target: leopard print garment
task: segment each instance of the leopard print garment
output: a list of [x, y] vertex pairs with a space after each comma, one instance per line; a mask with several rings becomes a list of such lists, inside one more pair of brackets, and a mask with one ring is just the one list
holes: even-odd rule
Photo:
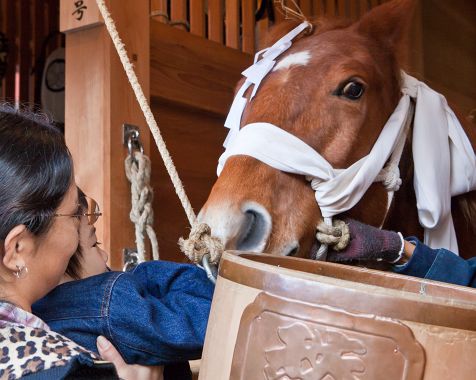
[[0, 322], [0, 380], [13, 380], [35, 372], [66, 365], [71, 358], [82, 353], [86, 353], [94, 360], [100, 360], [98, 356], [82, 347], [65, 337], [52, 331], [48, 331], [38, 328], [28, 327], [20, 324]]

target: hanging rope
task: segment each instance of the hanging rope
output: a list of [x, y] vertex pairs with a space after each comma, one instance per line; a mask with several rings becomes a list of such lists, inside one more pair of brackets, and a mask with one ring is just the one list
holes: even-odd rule
[[293, 19], [301, 21], [307, 21], [307, 17], [304, 14], [299, 6], [296, 2], [295, 0], [290, 0], [290, 1], [295, 9], [291, 8], [286, 5], [287, 1], [285, 0], [274, 0], [274, 4], [276, 5], [276, 10], [283, 15], [285, 19]]
[[131, 184], [131, 203], [130, 220], [135, 226], [135, 233], [138, 256], [140, 262], [145, 262], [145, 241], [144, 237], [146, 233], [152, 246], [152, 255], [154, 260], [159, 260], [159, 251], [157, 239], [153, 226], [153, 221], [154, 217], [152, 205], [153, 195], [153, 190], [150, 184], [151, 166], [150, 159], [140, 151], [135, 151], [126, 157], [125, 162], [125, 168], [126, 176]]
[[[206, 246], [213, 240], [205, 238], [206, 234], [200, 233], [201, 229], [200, 226], [196, 226], [196, 216], [191, 205], [164, 141], [161, 135], [159, 128], [144, 94], [126, 50], [124, 44], [120, 38], [114, 22], [109, 12], [104, 0], [96, 0], [97, 4], [113, 43], [118, 53], [119, 57], [143, 114], [145, 118], [172, 182], [176, 192], [187, 216], [189, 222], [192, 227], [191, 233], [189, 239], [180, 239], [179, 246], [186, 246], [199, 247], [203, 244]], [[183, 252], [192, 260], [196, 263], [200, 262], [204, 255], [201, 249], [195, 250], [193, 248], [191, 252]], [[209, 251], [219, 248], [214, 245], [208, 248]], [[219, 258], [216, 254], [214, 263], [218, 263]], [[199, 241], [193, 240], [197, 238], [203, 239], [203, 243]], [[223, 245], [221, 245], [220, 256], [223, 251]], [[183, 243], [190, 240], [190, 244]], [[208, 228], [208, 237], [210, 232]]]

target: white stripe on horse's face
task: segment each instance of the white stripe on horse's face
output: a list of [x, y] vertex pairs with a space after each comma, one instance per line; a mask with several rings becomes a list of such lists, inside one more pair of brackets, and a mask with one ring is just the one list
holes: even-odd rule
[[299, 65], [303, 66], [307, 65], [311, 57], [310, 53], [308, 50], [304, 51], [290, 54], [278, 62], [272, 71], [276, 71], [282, 69], [286, 69], [294, 65]]

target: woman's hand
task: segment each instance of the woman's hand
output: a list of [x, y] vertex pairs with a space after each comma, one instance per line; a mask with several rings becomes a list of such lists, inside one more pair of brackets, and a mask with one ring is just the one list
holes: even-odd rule
[[[354, 260], [375, 261], [382, 261], [394, 264], [399, 263], [406, 257], [410, 257], [412, 252], [409, 252], [411, 248], [411, 243], [405, 242], [401, 234], [391, 231], [382, 230], [352, 219], [342, 219], [348, 226], [350, 236], [350, 240], [347, 246], [339, 251], [330, 249], [327, 257], [329, 261], [338, 262], [342, 262]], [[329, 234], [329, 227], [322, 223], [318, 227], [318, 234]]]
[[97, 339], [97, 346], [99, 353], [103, 359], [112, 362], [116, 368], [120, 378], [126, 380], [163, 380], [163, 366], [153, 366], [131, 365], [126, 364], [117, 349], [103, 336], [99, 336]]

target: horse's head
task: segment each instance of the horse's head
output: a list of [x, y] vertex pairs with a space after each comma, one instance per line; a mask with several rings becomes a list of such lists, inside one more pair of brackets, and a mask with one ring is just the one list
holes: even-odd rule
[[[354, 24], [329, 22], [316, 23], [312, 34], [299, 37], [285, 54], [281, 55], [272, 71], [266, 76], [252, 101], [247, 104], [241, 122], [242, 126], [256, 122], [269, 122], [298, 137], [316, 150], [335, 168], [344, 168], [368, 154], [382, 129], [398, 102], [400, 95], [400, 72], [397, 52], [401, 47], [412, 6], [411, 1], [396, 0], [375, 8]], [[232, 156], [227, 162], [199, 216], [199, 220], [210, 224], [214, 235], [220, 237], [228, 249], [263, 251], [274, 254], [308, 256], [313, 246], [316, 226], [321, 217], [312, 189], [304, 177], [285, 173], [272, 168], [249, 156]], [[387, 198], [382, 186], [375, 184], [354, 209], [354, 215], [374, 225], [383, 221]], [[271, 35], [270, 44], [297, 25], [281, 24]]]

